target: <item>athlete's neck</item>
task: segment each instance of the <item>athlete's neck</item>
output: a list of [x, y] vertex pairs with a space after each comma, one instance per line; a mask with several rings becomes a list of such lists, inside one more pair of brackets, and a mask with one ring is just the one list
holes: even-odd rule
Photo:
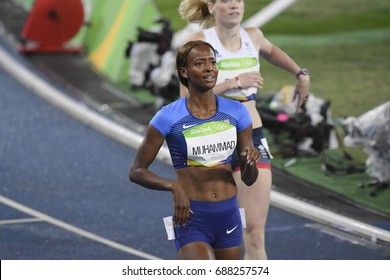
[[225, 49], [233, 51], [238, 50], [241, 48], [241, 43], [240, 30], [239, 26], [235, 28], [231, 29], [221, 28], [216, 26], [215, 29], [219, 40], [224, 47]]
[[215, 114], [216, 110], [216, 99], [214, 94], [209, 94], [202, 96], [193, 95], [189, 94], [187, 98], [187, 106], [190, 111], [192, 115], [200, 119], [206, 119], [211, 117]]

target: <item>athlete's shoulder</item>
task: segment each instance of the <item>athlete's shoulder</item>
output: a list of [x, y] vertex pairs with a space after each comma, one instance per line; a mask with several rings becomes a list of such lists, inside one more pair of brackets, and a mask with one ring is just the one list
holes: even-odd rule
[[183, 97], [169, 104], [162, 107], [155, 115], [151, 120], [150, 123], [152, 125], [164, 136], [168, 134], [172, 126], [181, 118], [186, 114], [186, 107], [185, 103], [186, 97]]
[[185, 108], [186, 100], [186, 95], [185, 97], [181, 97], [178, 99], [162, 107], [161, 110], [162, 111], [165, 113], [178, 112], [179, 110], [183, 110]]
[[256, 27], [247, 27], [242, 29], [244, 30], [251, 36], [264, 36], [262, 31], [258, 28]]
[[220, 109], [223, 109], [221, 110], [228, 108], [230, 109], [233, 108], [239, 109], [241, 105], [245, 107], [245, 106], [240, 103], [239, 101], [231, 99], [217, 95], [216, 95]]
[[154, 121], [157, 120], [163, 120], [171, 122], [173, 120], [173, 116], [177, 116], [177, 115], [182, 113], [184, 108], [185, 108], [185, 101], [186, 97], [182, 97], [177, 100], [168, 104], [163, 106], [155, 115], [152, 120]]
[[257, 49], [261, 49], [260, 48], [261, 43], [264, 38], [263, 32], [258, 28], [254, 27], [248, 27], [244, 29], [243, 29], [248, 35], [250, 38], [252, 42]]

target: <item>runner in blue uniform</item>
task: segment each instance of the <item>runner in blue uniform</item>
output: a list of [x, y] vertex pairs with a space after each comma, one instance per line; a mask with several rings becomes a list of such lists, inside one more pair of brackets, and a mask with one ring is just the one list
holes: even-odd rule
[[[211, 45], [203, 41], [192, 41], [185, 44], [178, 52], [176, 58], [176, 66], [180, 80], [188, 89], [188, 95], [162, 108], [151, 120], [145, 137], [139, 148], [129, 171], [130, 180], [150, 189], [172, 192], [174, 208], [173, 217], [176, 247], [179, 259], [240, 259], [242, 254], [242, 223], [237, 198], [237, 188], [232, 174], [231, 163], [233, 151], [237, 148], [239, 154], [242, 179], [249, 187], [255, 182], [258, 176], [257, 162], [261, 155], [253, 145], [252, 138], [252, 123], [247, 108], [239, 102], [213, 95], [213, 89], [217, 80], [218, 73], [215, 51]], [[175, 181], [160, 176], [149, 169], [150, 164], [154, 161], [165, 139], [166, 140], [177, 176]]]

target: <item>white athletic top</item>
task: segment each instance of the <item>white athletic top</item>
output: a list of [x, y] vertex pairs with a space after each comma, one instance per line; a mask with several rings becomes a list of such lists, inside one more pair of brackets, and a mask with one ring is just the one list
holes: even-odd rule
[[[212, 45], [216, 51], [217, 64], [219, 71], [217, 84], [233, 78], [239, 75], [239, 74], [254, 71], [260, 72], [259, 55], [248, 33], [242, 28], [240, 29], [241, 45], [241, 49], [235, 51], [231, 51], [224, 48], [219, 39], [216, 32], [215, 27], [203, 30], [203, 33], [206, 41]], [[223, 96], [225, 97], [243, 102], [255, 99], [255, 95], [257, 94], [257, 87], [251, 87], [244, 89], [232, 89], [224, 93]]]

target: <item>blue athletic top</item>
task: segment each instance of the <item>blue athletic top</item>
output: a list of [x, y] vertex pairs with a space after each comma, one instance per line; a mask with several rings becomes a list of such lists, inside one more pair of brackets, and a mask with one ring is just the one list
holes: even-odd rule
[[231, 161], [233, 152], [237, 144], [237, 133], [251, 125], [251, 119], [247, 108], [239, 102], [214, 95], [217, 102], [217, 108], [216, 112], [211, 118], [205, 119], [200, 119], [193, 116], [187, 106], [187, 97], [183, 97], [163, 107], [152, 119], [150, 123], [153, 127], [159, 131], [166, 141], [172, 158], [173, 165], [175, 169], [185, 168], [195, 166], [201, 166], [210, 167], [230, 163]]

